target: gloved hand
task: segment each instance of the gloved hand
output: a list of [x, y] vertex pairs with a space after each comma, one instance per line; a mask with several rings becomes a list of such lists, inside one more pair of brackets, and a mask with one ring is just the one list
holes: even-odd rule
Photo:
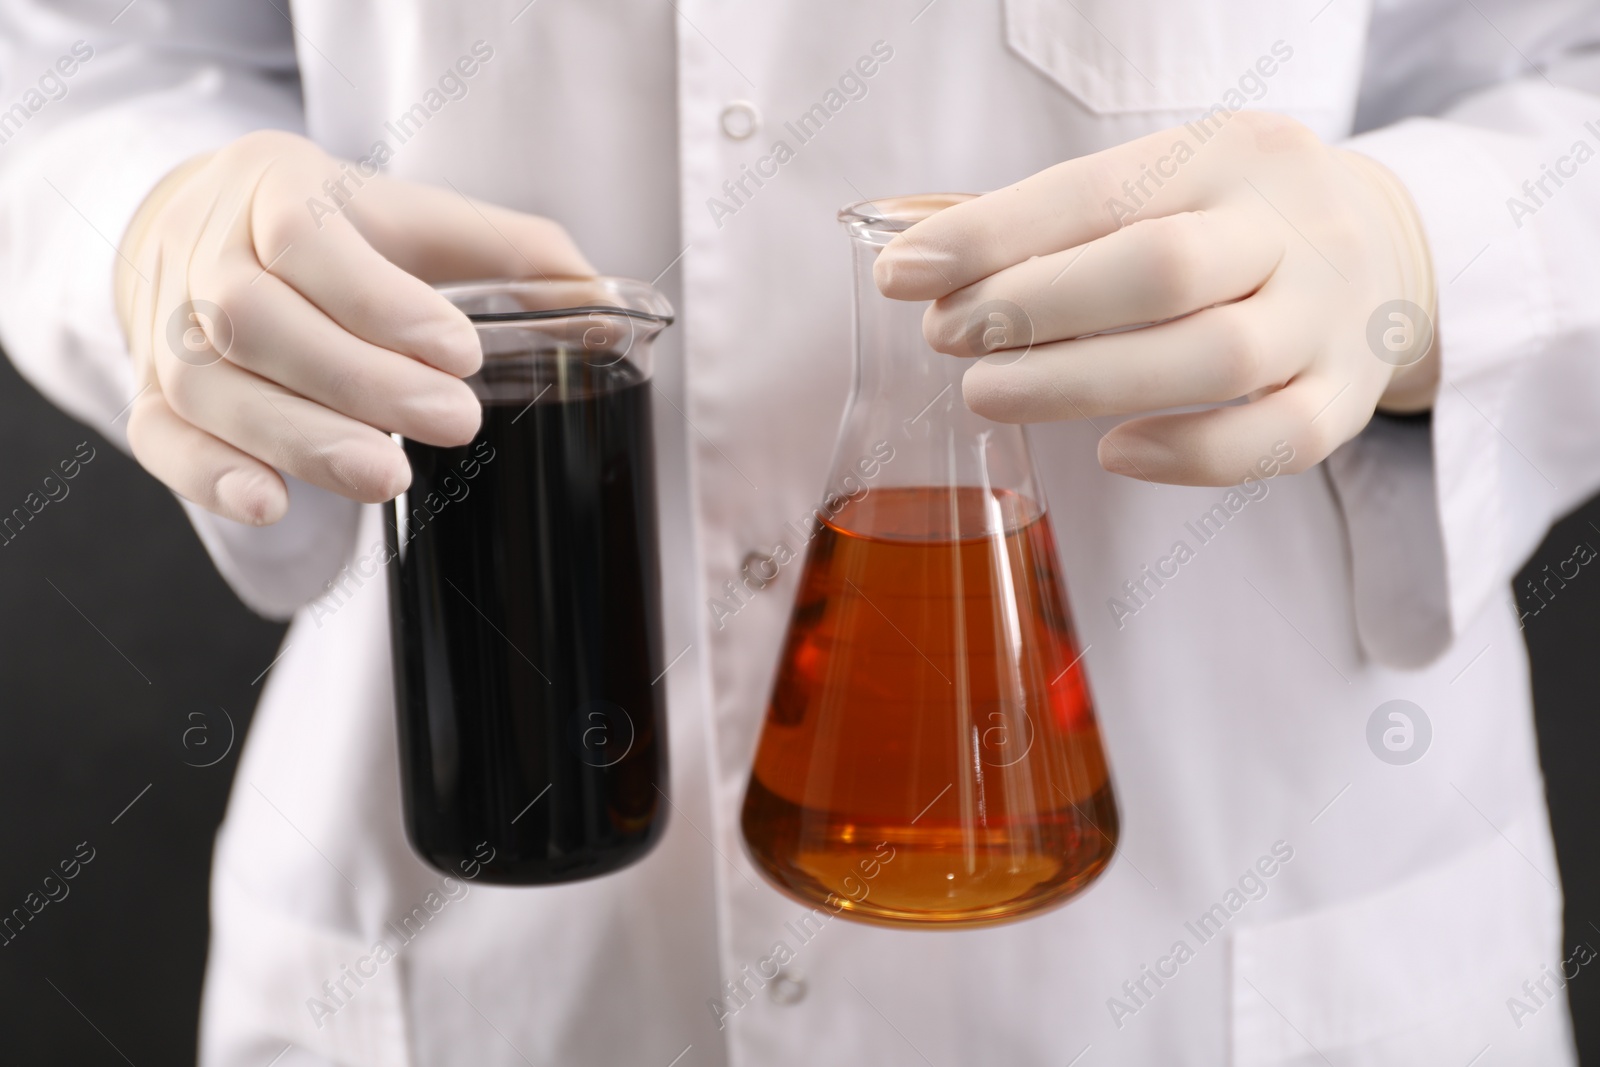
[[444, 447], [470, 443], [480, 422], [480, 406], [462, 377], [476, 371], [483, 357], [471, 323], [427, 283], [476, 278], [593, 275], [593, 270], [561, 228], [547, 220], [471, 201], [455, 192], [362, 175], [355, 165], [335, 161], [303, 137], [263, 130], [177, 168], [147, 197], [122, 239], [116, 273], [117, 305], [142, 390], [128, 412], [128, 439], [137, 461], [176, 493], [224, 517], [258, 525], [276, 522], [287, 510], [287, 489], [277, 470], [365, 503], [391, 499], [410, 484], [410, 467], [390, 433]]
[[874, 279], [889, 298], [936, 301], [924, 316], [924, 335], [935, 349], [952, 354], [983, 356], [963, 376], [964, 399], [975, 412], [1006, 423], [1132, 415], [1247, 398], [1249, 402], [1125, 420], [1102, 436], [1098, 458], [1106, 470], [1158, 482], [1219, 486], [1237, 483], [1282, 440], [1294, 448], [1291, 473], [1314, 465], [1367, 424], [1377, 405], [1393, 411], [1426, 410], [1437, 387], [1438, 356], [1426, 355], [1435, 303], [1432, 263], [1415, 209], [1399, 180], [1374, 160], [1326, 145], [1295, 121], [1262, 112], [1210, 119], [1210, 138], [1201, 143], [1192, 123], [1052, 167], [1013, 186], [948, 208], [900, 234], [877, 258]]

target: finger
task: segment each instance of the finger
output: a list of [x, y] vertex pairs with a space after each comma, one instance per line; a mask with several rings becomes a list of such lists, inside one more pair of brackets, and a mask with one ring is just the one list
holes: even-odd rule
[[184, 421], [172, 411], [160, 389], [155, 366], [156, 355], [171, 345], [169, 333], [157, 312], [161, 279], [169, 262], [169, 240], [188, 248], [208, 217], [205, 207], [192, 199], [175, 198], [164, 207], [153, 236], [137, 253], [127, 328], [130, 353], [139, 390], [128, 406], [126, 432], [129, 449], [141, 466], [179, 496], [225, 518], [251, 525], [265, 525], [278, 521], [287, 510], [287, 490], [277, 472]]
[[377, 251], [401, 269], [432, 283], [489, 278], [542, 278], [594, 276], [594, 270], [562, 227], [550, 220], [473, 200], [453, 186], [442, 188], [374, 178], [351, 202], [349, 213], [356, 228]]
[[1036, 345], [1111, 329], [1161, 321], [1250, 295], [1263, 285], [1283, 255], [1282, 241], [1277, 231], [1243, 224], [1240, 208], [1214, 212], [1187, 212], [1139, 222], [1079, 247], [1018, 263], [936, 301], [924, 316], [924, 334], [932, 348], [954, 355], [983, 355], [1002, 337], [989, 328], [987, 310], [999, 309], [1012, 318], [1020, 314], [1025, 328], [1012, 332], [1012, 340]]
[[[402, 450], [386, 434], [335, 412], [230, 363], [210, 344], [211, 334], [178, 328], [198, 311], [188, 293], [190, 258], [173, 254], [169, 246], [156, 279], [157, 293], [151, 343], [156, 381], [176, 416], [260, 461], [314, 485], [362, 502], [380, 502], [391, 498], [409, 485], [410, 471]], [[230, 233], [248, 198], [248, 191], [230, 187], [199, 211], [205, 231], [196, 243], [208, 241], [212, 225]]]
[[1100, 440], [1099, 461], [1107, 471], [1156, 482], [1185, 485], [1226, 486], [1239, 484], [1246, 475], [1262, 477], [1277, 473], [1298, 473], [1324, 460], [1336, 447], [1357, 434], [1369, 418], [1377, 398], [1371, 382], [1349, 383], [1309, 375], [1254, 402], [1191, 413], [1152, 416], [1118, 424]]
[[469, 443], [477, 433], [482, 410], [470, 387], [459, 378], [353, 335], [274, 275], [259, 270], [247, 249], [225, 250], [215, 268], [190, 280], [195, 300], [215, 303], [228, 322], [208, 324], [213, 332], [225, 332], [227, 337], [211, 336], [212, 348], [223, 351], [228, 361], [361, 423], [432, 445], [457, 446]]
[[390, 500], [410, 484], [410, 469], [402, 450], [388, 435], [327, 408], [223, 360], [201, 368], [176, 360], [157, 360], [160, 383], [170, 406], [184, 420], [258, 459], [301, 480], [357, 501], [375, 503]]
[[971, 411], [999, 422], [1022, 423], [1140, 413], [1193, 404], [1223, 402], [1282, 385], [1304, 367], [1314, 351], [1314, 338], [1285, 335], [1283, 323], [1302, 322], [1287, 294], [1264, 291], [1257, 296], [1145, 328], [1035, 346], [1023, 352], [999, 352], [975, 362], [963, 376], [963, 396]]
[[1179, 173], [1173, 161], [1175, 142], [1189, 143], [1181, 131], [1169, 130], [1151, 134], [1098, 153], [1063, 162], [1004, 189], [946, 208], [900, 234], [881, 251], [874, 267], [875, 280], [886, 297], [907, 300], [936, 299], [1018, 262], [1082, 245], [1117, 230], [1136, 200], [1142, 217], [1194, 210], [1204, 206], [1202, 183], [1172, 180]]
[[167, 343], [167, 322], [159, 318], [161, 285], [164, 277], [175, 286], [184, 272], [188, 257], [185, 251], [193, 248], [210, 216], [215, 201], [204, 194], [186, 192], [171, 197], [152, 221], [150, 227], [151, 239], [145, 242], [135, 266], [137, 272], [132, 316], [129, 327], [129, 347], [141, 384], [155, 381], [154, 354]]
[[287, 489], [281, 477], [270, 467], [176, 416], [157, 387], [150, 387], [134, 402], [128, 416], [127, 432], [130, 448], [138, 463], [179, 496], [225, 518], [257, 527], [281, 520], [288, 507]]
[[188, 294], [187, 259], [167, 253], [163, 258], [159, 275], [151, 347], [156, 384], [172, 411], [184, 421], [262, 462], [341, 495], [364, 501], [387, 499], [409, 482], [409, 468], [400, 449], [386, 435], [289, 392], [283, 387], [229, 363], [208, 341], [213, 337], [199, 328], [184, 330], [166, 328], [188, 316], [205, 323]]
[[[253, 260], [295, 290], [346, 331], [376, 347], [408, 355], [456, 376], [466, 376], [478, 370], [482, 357], [476, 333], [466, 316], [427, 284], [375, 250], [344, 213], [312, 212], [297, 188], [279, 188], [294, 182], [288, 175], [269, 169], [262, 179], [260, 193], [254, 198], [249, 217], [237, 220], [237, 231], [218, 238], [247, 248]], [[357, 189], [354, 194], [381, 199], [381, 193]]]

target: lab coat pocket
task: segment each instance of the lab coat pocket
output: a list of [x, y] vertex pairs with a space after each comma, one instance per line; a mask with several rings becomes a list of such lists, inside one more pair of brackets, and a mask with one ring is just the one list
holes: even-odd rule
[[[273, 903], [259, 899], [220, 862], [213, 876], [211, 899], [212, 936], [206, 971], [199, 1060], [200, 1067], [234, 1067], [265, 1062], [258, 1054], [269, 1045], [274, 1052], [290, 1044], [303, 1054], [345, 1067], [413, 1067], [404, 1009], [403, 962], [386, 942], [397, 939], [386, 931], [382, 939], [365, 939], [346, 932], [310, 925]], [[374, 940], [385, 942], [383, 950], [375, 950]]]
[[1220, 106], [1229, 111], [1253, 108], [1293, 113], [1299, 111], [1350, 113], [1358, 87], [1369, 4], [1354, 0], [1242, 0], [1003, 0], [1007, 43], [1012, 50], [1094, 112], [1105, 114], [1152, 111], [1188, 112]]
[[1496, 1063], [1553, 1067], [1575, 1064], [1564, 994], [1559, 986], [1562, 896], [1546, 879], [1555, 871], [1542, 812], [1529, 814], [1445, 864], [1387, 890], [1306, 915], [1237, 930], [1232, 943], [1231, 1027], [1234, 1067], [1296, 1067], [1313, 1064], [1337, 1067], [1410, 1067], [1422, 1063], [1469, 1063], [1492, 1044]]

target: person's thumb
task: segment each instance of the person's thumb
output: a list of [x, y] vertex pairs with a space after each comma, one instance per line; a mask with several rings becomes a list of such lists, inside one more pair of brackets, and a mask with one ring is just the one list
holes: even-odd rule
[[592, 277], [596, 272], [561, 226], [547, 219], [473, 200], [451, 187], [439, 188], [378, 177], [353, 190], [347, 213], [359, 232], [380, 254], [404, 270], [432, 284], [490, 278]]

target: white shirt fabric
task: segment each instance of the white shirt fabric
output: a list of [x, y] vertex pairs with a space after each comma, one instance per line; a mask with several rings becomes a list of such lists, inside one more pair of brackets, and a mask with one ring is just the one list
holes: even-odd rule
[[[142, 195], [177, 161], [264, 125], [298, 130], [350, 159], [388, 142], [391, 173], [559, 219], [602, 271], [659, 281], [683, 314], [661, 343], [657, 383], [668, 654], [689, 650], [668, 673], [673, 806], [664, 843], [636, 867], [597, 881], [534, 890], [448, 882], [413, 856], [402, 837], [384, 579], [371, 560], [380, 514], [295, 483], [286, 521], [255, 531], [188, 509], [219, 569], [249, 605], [294, 620], [247, 739], [216, 853], [200, 1059], [204, 1066], [509, 1064], [808, 1065], [815, 1064], [1554, 1065], [1575, 1063], [1560, 974], [1562, 906], [1532, 728], [1527, 663], [1508, 579], [1557, 517], [1600, 485], [1600, 14], [1588, 0], [899, 0], [886, 4], [470, 0], [384, 3], [0, 2], [0, 109], [0, 178], [0, 339], [22, 372], [58, 404], [118, 442], [134, 390], [110, 303], [113, 247]], [[1281, 111], [1393, 168], [1416, 198], [1436, 262], [1444, 381], [1431, 420], [1380, 420], [1318, 469], [1273, 479], [1202, 545], [1185, 529], [1226, 491], [1143, 484], [1101, 472], [1093, 445], [1110, 422], [1040, 425], [1032, 433], [1125, 822], [1117, 861], [1083, 896], [1041, 918], [989, 930], [911, 933], [815, 919], [765, 883], [743, 853], [736, 820], [799, 568], [792, 568], [718, 628], [707, 603], [820, 496], [850, 376], [849, 251], [833, 215], [839, 204], [891, 192], [991, 189], [1062, 160], [1192, 119], [1219, 103]], [[1419, 762], [1390, 766], [1368, 749], [1368, 718], [1394, 698], [1425, 709], [1433, 740]], [[1181, 538], [1196, 554], [1129, 616], [1110, 605]], [[734, 201], [725, 192], [781, 140], [795, 156]], [[493, 51], [459, 93], [440, 79], [478, 41]], [[761, 116], [748, 140], [724, 131], [724, 109], [743, 99]], [[785, 125], [821, 102], [829, 118], [804, 144]], [[80, 40], [93, 52], [69, 77], [39, 81]], [[840, 82], [877, 45], [891, 52], [868, 79]], [[420, 102], [427, 120], [402, 142], [390, 125]], [[408, 941], [390, 926], [417, 908], [428, 922]], [[338, 596], [307, 605], [349, 566]]]

